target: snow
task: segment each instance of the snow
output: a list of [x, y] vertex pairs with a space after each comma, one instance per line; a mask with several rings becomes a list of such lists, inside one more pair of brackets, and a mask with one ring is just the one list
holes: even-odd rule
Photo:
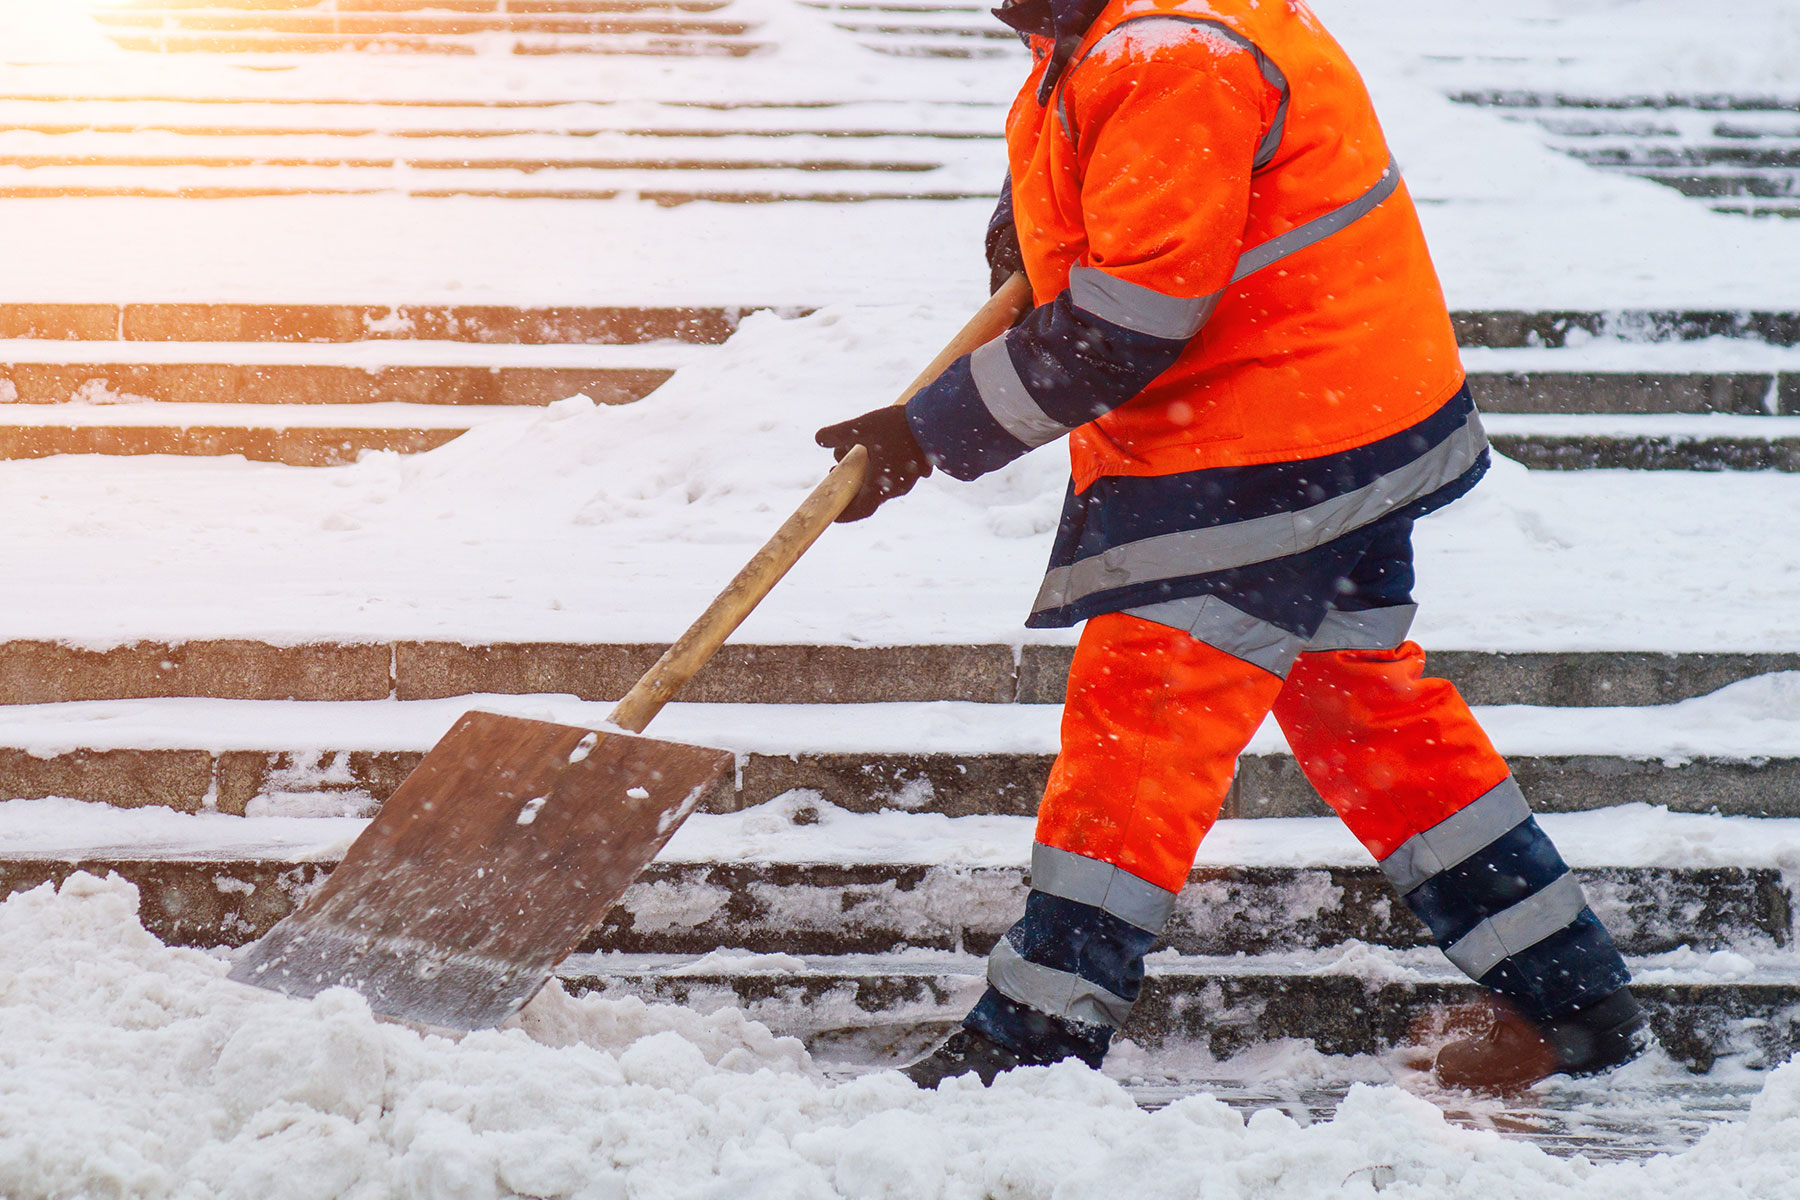
[[[873, 813], [850, 813], [806, 791], [795, 791], [737, 813], [690, 815], [657, 857], [663, 863], [765, 863], [925, 865], [1023, 868], [1029, 860], [1033, 823], [1030, 817], [991, 815], [951, 816], [890, 810]], [[0, 858], [20, 860], [158, 859], [195, 861], [266, 858], [297, 861], [330, 861], [338, 857], [368, 822], [359, 817], [192, 814], [151, 806], [129, 809], [63, 798], [0, 800]], [[1540, 814], [1537, 818], [1571, 866], [1585, 868], [1632, 866], [1649, 868], [1772, 867], [1800, 876], [1800, 818], [1753, 818], [1676, 812], [1633, 803], [1582, 813]], [[1370, 865], [1368, 854], [1335, 818], [1226, 819], [1218, 822], [1199, 849], [1197, 871], [1231, 866], [1305, 868]]]
[[[419, 199], [378, 195], [267, 197], [189, 203], [155, 199], [9, 200], [2, 298], [22, 300], [528, 304], [646, 303], [802, 304], [980, 300], [986, 273], [979, 250], [988, 201], [652, 206], [633, 200]], [[1546, 146], [1535, 129], [1445, 99], [1444, 91], [1520, 84], [1587, 92], [1727, 89], [1795, 94], [1795, 15], [1785, 0], [1733, 0], [1701, 17], [1683, 0], [1492, 5], [1472, 0], [1325, 0], [1318, 10], [1362, 66], [1416, 198], [1453, 306], [1468, 308], [1787, 307], [1800, 262], [1800, 226], [1720, 215], [1655, 183], [1594, 171]], [[8, 94], [84, 100], [79, 120], [100, 96], [211, 97], [245, 104], [205, 104], [207, 124], [225, 118], [266, 129], [270, 101], [357, 95], [356, 126], [376, 131], [416, 119], [391, 102], [408, 98], [459, 101], [462, 107], [421, 121], [540, 122], [544, 112], [500, 107], [466, 118], [483, 103], [563, 106], [548, 119], [563, 126], [634, 127], [997, 131], [1023, 66], [1023, 50], [1000, 41], [1001, 60], [902, 59], [868, 50], [822, 12], [769, 0], [735, 0], [730, 15], [763, 21], [773, 52], [694, 66], [611, 59], [602, 64], [500, 55], [389, 55], [372, 71], [368, 55], [295, 55], [266, 72], [185, 55], [179, 63], [104, 55], [104, 74], [64, 53], [9, 51]], [[922, 139], [900, 157], [949, 161], [944, 171], [886, 177], [929, 192], [996, 189], [1005, 167], [999, 142]], [[16, 114], [0, 99], [0, 125], [29, 126], [46, 106], [28, 99]], [[257, 159], [278, 158], [291, 134], [269, 134]], [[8, 0], [14, 14], [59, 9], [48, 0]], [[254, 165], [242, 178], [267, 182], [277, 169]], [[618, 176], [621, 188], [645, 187], [643, 178]], [[261, 235], [272, 225], [287, 232], [277, 243]], [[287, 118], [316, 125], [310, 108]]]
[[566, 369], [673, 369], [707, 355], [711, 348], [667, 341], [617, 345], [479, 343], [385, 338], [354, 342], [315, 343], [289, 342], [101, 341], [0, 339], [0, 362], [11, 364], [116, 364], [120, 363], [324, 366], [359, 368], [372, 371], [394, 366]]
[[57, 891], [46, 885], [0, 903], [0, 1193], [14, 1196], [257, 1197], [261, 1200], [534, 1196], [599, 1198], [1104, 1196], [1121, 1194], [1249, 1200], [1324, 1195], [1382, 1196], [1527, 1200], [1792, 1196], [1800, 1135], [1800, 1064], [1775, 1070], [1741, 1122], [1721, 1123], [1689, 1151], [1630, 1164], [1555, 1159], [1534, 1145], [1452, 1125], [1435, 1105], [1394, 1087], [1353, 1085], [1333, 1117], [1304, 1126], [1273, 1106], [1246, 1119], [1212, 1096], [1194, 1095], [1145, 1113], [1115, 1080], [1072, 1063], [1011, 1073], [989, 1091], [956, 1081], [927, 1094], [890, 1071], [840, 1081], [825, 1077], [795, 1041], [777, 1038], [729, 1008], [705, 1017], [686, 1009], [542, 994], [510, 1028], [450, 1040], [374, 1020], [358, 996], [335, 989], [305, 1003], [229, 983], [221, 957], [161, 946], [137, 924], [132, 887], [79, 874]]
[[[662, 641], [673, 637], [826, 469], [810, 430], [889, 399], [982, 297], [982, 200], [658, 207], [626, 196], [592, 201], [374, 196], [6, 201], [4, 301], [828, 306], [801, 321], [758, 315], [719, 350], [407, 346], [404, 362], [681, 368], [645, 403], [609, 411], [575, 398], [542, 412], [497, 416], [439, 452], [313, 471], [229, 461], [64, 459], [0, 464], [1, 635], [100, 648], [141, 639]], [[0, 1193], [8, 1196], [1177, 1197], [1762, 1197], [1800, 1196], [1800, 1064], [1770, 1072], [1747, 1112], [1681, 1153], [1625, 1165], [1554, 1159], [1528, 1143], [1457, 1127], [1434, 1105], [1391, 1086], [1353, 1086], [1331, 1118], [1303, 1125], [1271, 1106], [1248, 1119], [1204, 1094], [1143, 1113], [1118, 1080], [1152, 1067], [1128, 1046], [1107, 1076], [1066, 1065], [925, 1095], [889, 1071], [842, 1080], [743, 1015], [542, 994], [513, 1028], [449, 1040], [377, 1021], [346, 991], [300, 1002], [230, 985], [221, 955], [164, 947], [141, 928], [128, 884], [79, 875], [0, 902]], [[1653, 183], [1591, 170], [1555, 151], [1533, 125], [1447, 101], [1445, 91], [1499, 86], [1583, 92], [1731, 90], [1800, 95], [1800, 16], [1789, 0], [1735, 0], [1699, 11], [1689, 0], [1321, 0], [1320, 10], [1369, 75], [1457, 308], [1791, 308], [1800, 223], [1725, 217]], [[775, 49], [745, 60], [690, 63], [332, 55], [262, 64], [117, 55], [71, 3], [0, 0], [0, 137], [10, 149], [47, 141], [31, 124], [117, 120], [101, 97], [171, 96], [140, 115], [175, 125], [366, 129], [377, 152], [408, 130], [559, 128], [621, 153], [627, 128], [658, 126], [722, 156], [750, 134], [803, 129], [787, 151], [853, 156], [821, 131], [876, 131], [853, 154], [942, 163], [917, 177], [845, 171], [850, 184], [976, 190], [997, 185], [1002, 161], [995, 131], [1023, 61], [903, 60], [871, 52], [819, 11], [775, 0], [735, 0]], [[1474, 497], [1420, 527], [1421, 639], [1432, 647], [1522, 650], [1795, 651], [1800, 545], [1786, 533], [1800, 493], [1796, 475], [1531, 474], [1503, 461]], [[1067, 642], [1019, 630], [1056, 516], [1064, 468], [1051, 451], [968, 488], [936, 479], [865, 525], [832, 531], [739, 635], [742, 641], [854, 644]], [[9, 709], [8, 739], [43, 754], [100, 746], [304, 747], [292, 786], [330, 776], [325, 750], [429, 746], [466, 702], [263, 706], [175, 700]], [[746, 813], [693, 816], [666, 849], [669, 862], [875, 862], [1023, 866], [1030, 838], [1024, 818], [849, 813], [793, 793]], [[46, 800], [0, 802], [0, 842], [10, 856], [330, 859], [364, 826], [356, 816], [288, 816], [362, 801], [273, 795], [246, 819]], [[1506, 752], [1739, 757], [1800, 753], [1795, 676], [1790, 673], [1657, 710], [1483, 710]], [[679, 705], [656, 732], [773, 754], [809, 749], [1048, 752], [1054, 712], [1017, 706], [860, 706], [848, 711]], [[1770, 866], [1800, 876], [1800, 824], [1628, 808], [1543, 818], [1575, 866]], [[1795, 351], [1741, 344], [1576, 343], [1568, 350], [1471, 354], [1492, 370], [1792, 370]], [[1225, 821], [1203, 847], [1202, 865], [1320, 866], [1368, 861], [1336, 821]], [[1793, 979], [1796, 970], [1737, 949], [1676, 951], [1638, 964], [1645, 980]], [[1254, 1080], [1382, 1071], [1288, 1044], [1197, 1069]], [[9, 344], [10, 361], [246, 359], [241, 348]], [[1311, 969], [1373, 977], [1446, 977], [1434, 953], [1354, 947], [1313, 954]], [[780, 172], [595, 173], [581, 182], [622, 187], [771, 184]], [[402, 360], [385, 347], [266, 347], [255, 361], [376, 366]], [[720, 952], [671, 970], [784, 976], [814, 969], [796, 956]], [[1653, 418], [1655, 431], [1787, 437], [1774, 418]], [[605, 710], [564, 697], [504, 697], [482, 704], [594, 725]], [[312, 133], [259, 132], [234, 141], [252, 159], [333, 144]], [[730, 898], [699, 890], [652, 906], [677, 924]], [[337, 179], [257, 162], [235, 177], [264, 185]], [[554, 139], [499, 137], [488, 149], [551, 154]], [[490, 170], [457, 178], [513, 188], [515, 174]], [[919, 955], [920, 971], [975, 963]], [[1668, 1078], [1639, 1063], [1623, 1081]]]
[[[8, 707], [4, 743], [43, 759], [86, 749], [286, 750], [301, 755], [337, 755], [347, 750], [423, 751], [435, 744], [463, 713], [474, 709], [586, 727], [604, 725], [613, 705], [554, 695], [475, 695], [440, 700], [343, 702], [235, 701], [191, 698], [93, 701]], [[1058, 706], [952, 702], [875, 704], [676, 704], [659, 714], [654, 735], [670, 740], [718, 746], [743, 754], [1054, 754], [1060, 715]], [[1656, 707], [1569, 708], [1482, 705], [1475, 714], [1503, 755], [1592, 755], [1661, 760], [1800, 757], [1800, 672], [1777, 672], [1736, 682], [1707, 695]], [[1271, 720], [1251, 739], [1248, 754], [1287, 753], [1279, 728]]]
[[[220, 459], [72, 457], [0, 464], [7, 576], [0, 583], [0, 638], [45, 638], [94, 649], [133, 641], [241, 637], [284, 643], [432, 638], [462, 641], [671, 642], [825, 474], [830, 457], [811, 442], [813, 429], [892, 399], [965, 319], [953, 305], [831, 308], [798, 320], [752, 314], [730, 342], [699, 357], [643, 402], [602, 408], [574, 398], [522, 419], [490, 420], [438, 450], [407, 458], [377, 452], [346, 468], [297, 468]], [[1723, 651], [1797, 650], [1791, 606], [1800, 582], [1800, 541], [1768, 536], [1764, 514], [1800, 509], [1800, 475], [1527, 471], [1502, 461], [1471, 498], [1419, 526], [1419, 639], [1429, 649]], [[864, 524], [831, 529], [736, 635], [741, 642], [864, 644], [1068, 642], [1070, 634], [1020, 629], [1041, 575], [1067, 475], [1061, 448], [1046, 448], [972, 485], [935, 476]], [[132, 605], [110, 602], [118, 579], [131, 579]]]

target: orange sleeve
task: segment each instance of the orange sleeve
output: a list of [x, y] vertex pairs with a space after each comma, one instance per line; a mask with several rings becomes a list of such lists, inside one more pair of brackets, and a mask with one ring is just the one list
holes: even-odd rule
[[1250, 202], [1252, 161], [1280, 97], [1264, 80], [1251, 54], [1196, 32], [1184, 38], [1166, 38], [1148, 59], [1130, 43], [1106, 59], [1098, 52], [1076, 70], [1064, 86], [1071, 89], [1067, 111], [1081, 169], [1081, 204], [1090, 246], [1088, 266], [1174, 297], [1199, 298], [1226, 288], [1241, 251]]

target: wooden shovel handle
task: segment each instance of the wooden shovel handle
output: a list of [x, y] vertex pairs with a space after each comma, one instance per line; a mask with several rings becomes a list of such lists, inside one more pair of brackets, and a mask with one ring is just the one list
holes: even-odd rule
[[[867, 451], [857, 445], [839, 462], [693, 624], [644, 675], [618, 704], [609, 719], [612, 726], [640, 733], [668, 701], [687, 683], [861, 490], [867, 469]], [[1031, 303], [1031, 290], [1023, 274], [1015, 274], [1002, 286], [895, 401], [902, 404], [957, 359], [1007, 331]]]

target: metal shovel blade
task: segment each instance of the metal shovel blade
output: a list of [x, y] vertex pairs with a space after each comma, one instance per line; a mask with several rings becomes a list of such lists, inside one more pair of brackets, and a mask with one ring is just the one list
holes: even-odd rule
[[358, 991], [378, 1014], [449, 1029], [468, 1030], [496, 1026], [524, 1006], [560, 962], [592, 930], [708, 791], [735, 766], [728, 751], [472, 711], [439, 742], [382, 808], [316, 894], [235, 960], [230, 979], [304, 998], [338, 985]]

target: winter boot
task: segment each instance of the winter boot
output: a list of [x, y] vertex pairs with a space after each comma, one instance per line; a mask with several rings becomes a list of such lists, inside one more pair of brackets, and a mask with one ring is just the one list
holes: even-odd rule
[[929, 1054], [902, 1068], [902, 1072], [920, 1088], [930, 1090], [947, 1078], [971, 1074], [979, 1077], [983, 1086], [991, 1086], [998, 1074], [1030, 1063], [979, 1032], [960, 1026], [948, 1039]]
[[1482, 1033], [1444, 1045], [1436, 1057], [1434, 1074], [1441, 1086], [1487, 1092], [1501, 1092], [1526, 1088], [1553, 1074], [1580, 1076], [1602, 1073], [1639, 1057], [1651, 1042], [1647, 1019], [1629, 989], [1622, 988], [1600, 1002], [1553, 1020], [1535, 1024], [1501, 1002], [1495, 1001], [1492, 1022]]

